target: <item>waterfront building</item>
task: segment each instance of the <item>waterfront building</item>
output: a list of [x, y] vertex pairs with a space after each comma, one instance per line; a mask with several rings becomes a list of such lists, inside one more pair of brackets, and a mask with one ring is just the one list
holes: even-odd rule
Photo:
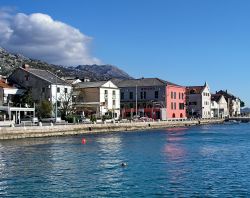
[[[32, 98], [35, 102], [36, 103], [38, 103], [44, 100], [50, 101], [54, 108], [58, 107], [58, 109], [62, 108], [65, 103], [70, 103], [72, 95], [72, 88], [71, 84], [63, 80], [53, 73], [47, 70], [35, 69], [28, 66], [30, 65], [24, 64], [23, 67], [20, 67], [14, 70], [12, 74], [10, 75], [8, 79], [12, 82], [18, 85], [31, 92]], [[51, 113], [54, 114], [55, 110]], [[57, 105], [56, 104], [57, 101]]]
[[225, 91], [223, 90], [219, 90], [221, 91], [217, 91], [216, 93], [224, 96], [227, 102], [229, 111], [229, 116], [231, 117], [240, 116], [241, 112], [241, 102], [239, 98], [230, 93], [226, 90]]
[[13, 101], [13, 97], [14, 99], [15, 95], [19, 95], [23, 94], [24, 90], [16, 87], [17, 86], [12, 85], [8, 83], [7, 79], [2, 79], [1, 77], [0, 82], [0, 106], [4, 106], [11, 105]]
[[141, 79], [118, 80], [113, 79], [112, 81], [116, 82], [118, 86], [121, 90], [121, 118], [132, 118], [135, 116], [142, 117], [146, 117], [154, 119], [159, 119], [163, 120], [177, 118], [186, 118], [186, 110], [185, 106], [186, 100], [185, 91], [185, 87], [169, 82], [163, 80], [158, 78], [139, 78]]
[[77, 112], [83, 112], [85, 116], [87, 116], [95, 114], [97, 118], [99, 117], [106, 116], [104, 115], [117, 119], [120, 117], [120, 90], [113, 82], [109, 81], [99, 81], [95, 82], [82, 82], [75, 84], [73, 96], [73, 103], [75, 108]]
[[226, 100], [224, 96], [220, 94], [212, 94], [211, 97], [211, 117], [214, 118], [212, 117], [219, 118], [224, 118], [229, 116], [228, 105]]
[[186, 88], [187, 102], [187, 107], [188, 117], [201, 118], [211, 118], [211, 96], [210, 89], [207, 83], [206, 83], [202, 86], [189, 86]]

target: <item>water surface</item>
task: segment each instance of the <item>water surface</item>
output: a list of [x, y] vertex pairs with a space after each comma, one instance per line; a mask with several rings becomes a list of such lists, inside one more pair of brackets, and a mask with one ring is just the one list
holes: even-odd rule
[[[53, 138], [44, 138], [4, 141], [0, 141], [0, 197], [250, 197], [250, 124], [241, 124], [237, 125], [220, 125], [153, 130], [133, 132], [96, 134]], [[82, 146], [81, 141], [83, 137], [88, 141]], [[129, 166], [121, 167], [121, 162], [126, 162]]]

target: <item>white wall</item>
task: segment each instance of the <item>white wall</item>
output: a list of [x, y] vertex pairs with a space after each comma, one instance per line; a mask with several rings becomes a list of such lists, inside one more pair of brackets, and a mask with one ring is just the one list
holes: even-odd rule
[[[101, 106], [100, 109], [101, 114], [103, 115], [107, 112], [110, 111], [116, 113], [118, 118], [120, 115], [120, 89], [110, 81], [109, 81], [103, 85], [100, 89], [100, 101], [101, 103], [105, 103], [105, 98], [107, 101], [107, 105], [105, 106]], [[113, 105], [113, 100], [115, 101], [115, 105]], [[107, 91], [107, 95], [105, 94], [105, 90]], [[115, 95], [113, 95], [113, 90], [115, 93]]]
[[[72, 87], [70, 86], [61, 85], [57, 85], [58, 88], [60, 88], [60, 92], [57, 93], [57, 97], [56, 95], [56, 85], [51, 85], [51, 97], [50, 101], [51, 101], [53, 105], [56, 101], [56, 96], [57, 98], [57, 102], [58, 101], [62, 102], [66, 100], [70, 97], [71, 97]], [[65, 95], [65, 88], [67, 88], [67, 92]]]
[[206, 86], [203, 91], [202, 94], [202, 118], [211, 118], [211, 95], [210, 90], [208, 86]]

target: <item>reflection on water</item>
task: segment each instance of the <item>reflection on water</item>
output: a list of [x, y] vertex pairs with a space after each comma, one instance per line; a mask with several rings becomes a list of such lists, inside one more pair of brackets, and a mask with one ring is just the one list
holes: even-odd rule
[[[249, 142], [250, 136], [250, 125], [243, 125], [231, 126], [217, 125], [215, 126], [199, 126], [188, 128], [178, 128], [124, 133], [96, 134], [85, 135], [87, 143], [81, 145], [81, 136], [53, 138], [47, 138], [7, 141], [0, 142], [0, 197], [249, 197], [250, 190], [250, 146]], [[120, 166], [123, 161], [129, 165], [124, 168]]]

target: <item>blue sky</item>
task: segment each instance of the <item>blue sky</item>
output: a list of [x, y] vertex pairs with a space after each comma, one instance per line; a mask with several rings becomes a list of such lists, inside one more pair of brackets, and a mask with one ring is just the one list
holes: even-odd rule
[[[70, 1], [54, 0], [38, 0], [34, 1], [6, 0], [1, 0], [0, 6], [5, 8], [8, 7], [14, 9], [16, 13], [24, 13], [28, 15], [35, 13], [42, 13], [50, 16], [53, 20], [60, 21], [77, 29], [85, 35], [92, 38], [88, 48], [88, 57], [92, 56], [103, 63], [116, 65], [127, 72], [134, 77], [157, 77], [184, 85], [199, 85], [207, 81], [213, 91], [221, 89], [226, 89], [238, 96], [250, 107], [250, 93], [249, 89], [250, 65], [250, 1], [210, 0], [181, 0], [128, 0], [124, 1], [110, 0], [74, 0]], [[90, 57], [90, 60], [96, 60]]]

